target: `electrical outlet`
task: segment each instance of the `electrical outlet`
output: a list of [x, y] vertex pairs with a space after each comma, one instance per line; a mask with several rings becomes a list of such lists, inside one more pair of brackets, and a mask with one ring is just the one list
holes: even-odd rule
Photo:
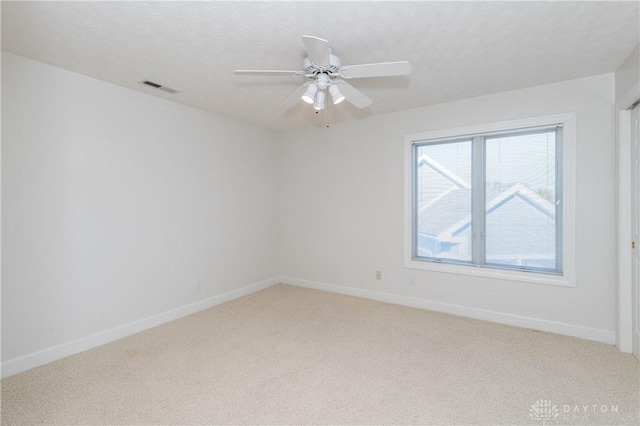
[[382, 280], [382, 272], [378, 270], [377, 272], [376, 270], [376, 280]]

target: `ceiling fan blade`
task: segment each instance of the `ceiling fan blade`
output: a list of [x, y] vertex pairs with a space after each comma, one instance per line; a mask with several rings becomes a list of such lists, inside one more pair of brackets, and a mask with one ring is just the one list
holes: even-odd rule
[[302, 37], [304, 45], [308, 55], [309, 60], [313, 63], [319, 66], [326, 66], [330, 65], [330, 58], [329, 56], [330, 52], [329, 48], [328, 41], [317, 37], [304, 35]]
[[412, 68], [409, 62], [405, 61], [400, 61], [396, 62], [376, 63], [345, 66], [340, 69], [341, 74], [346, 78], [359, 78], [374, 77], [395, 76], [406, 75], [410, 74]]
[[301, 75], [300, 71], [286, 70], [235, 70], [233, 74], [242, 75], [269, 75], [280, 76], [278, 75], [286, 76], [290, 76]]
[[365, 108], [372, 104], [373, 101], [361, 92], [349, 84], [343, 81], [339, 81], [338, 83], [341, 91], [344, 95], [346, 100], [348, 101], [358, 108]]
[[306, 88], [310, 83], [305, 83], [297, 88], [288, 98], [284, 100], [280, 106], [280, 110], [285, 110], [290, 108], [299, 102], [303, 93], [305, 92]]

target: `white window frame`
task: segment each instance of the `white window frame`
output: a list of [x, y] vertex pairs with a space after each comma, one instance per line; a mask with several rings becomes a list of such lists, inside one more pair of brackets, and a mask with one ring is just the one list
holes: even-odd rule
[[[437, 130], [405, 135], [404, 142], [404, 264], [406, 268], [525, 282], [571, 287], [575, 287], [575, 178], [576, 122], [575, 113], [567, 113], [454, 128]], [[504, 132], [526, 128], [552, 125], [559, 124], [563, 127], [561, 144], [562, 156], [562, 201], [562, 245], [561, 262], [564, 271], [559, 275], [530, 271], [490, 268], [480, 266], [438, 262], [414, 259], [413, 254], [414, 229], [413, 222], [414, 212], [413, 187], [414, 183], [413, 162], [413, 145], [422, 141], [496, 132]]]

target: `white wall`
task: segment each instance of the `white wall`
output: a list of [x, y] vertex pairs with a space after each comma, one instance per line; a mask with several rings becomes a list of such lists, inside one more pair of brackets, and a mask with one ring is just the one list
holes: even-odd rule
[[[100, 342], [100, 338], [74, 347], [74, 342], [203, 300], [278, 276], [277, 241], [276, 134], [10, 54], [2, 53], [2, 359], [4, 368], [13, 360], [53, 350], [33, 365]], [[55, 349], [70, 344], [67, 352]], [[106, 341], [123, 333], [110, 334]]]
[[[597, 76], [432, 106], [356, 121], [334, 124], [329, 129], [317, 128], [282, 134], [279, 146], [280, 241], [281, 266], [283, 281], [435, 309], [574, 335], [613, 343], [615, 336], [616, 277], [615, 188], [614, 74]], [[576, 288], [571, 288], [407, 269], [403, 265], [403, 138], [405, 134], [575, 111], [577, 124], [576, 171]], [[382, 281], [375, 281], [375, 270], [382, 270]]]
[[[9, 54], [2, 53], [2, 363], [15, 372], [171, 318], [166, 312], [185, 313], [184, 306], [200, 308], [222, 296], [273, 283], [280, 273], [282, 281], [405, 303], [607, 341], [613, 340], [615, 325], [615, 203], [614, 76], [609, 74], [445, 104], [278, 135], [173, 103]], [[403, 265], [403, 136], [410, 133], [567, 112], [577, 113], [577, 287], [558, 287], [405, 269]], [[375, 281], [375, 270], [382, 270], [383, 281]]]

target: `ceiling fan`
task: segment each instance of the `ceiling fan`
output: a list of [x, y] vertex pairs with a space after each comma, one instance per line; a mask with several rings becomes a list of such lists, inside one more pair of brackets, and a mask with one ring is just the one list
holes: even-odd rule
[[340, 58], [333, 54], [333, 50], [329, 46], [328, 41], [314, 36], [303, 35], [302, 39], [307, 53], [302, 65], [303, 70], [236, 70], [233, 74], [246, 75], [301, 76], [309, 79], [282, 103], [281, 108], [287, 109], [293, 106], [301, 99], [309, 104], [313, 104], [317, 112], [326, 107], [327, 91], [331, 97], [332, 103], [336, 105], [345, 99], [358, 108], [367, 108], [373, 101], [344, 80], [355, 78], [363, 78], [408, 75], [411, 71], [411, 66], [409, 62], [405, 61], [377, 63], [342, 66]]

